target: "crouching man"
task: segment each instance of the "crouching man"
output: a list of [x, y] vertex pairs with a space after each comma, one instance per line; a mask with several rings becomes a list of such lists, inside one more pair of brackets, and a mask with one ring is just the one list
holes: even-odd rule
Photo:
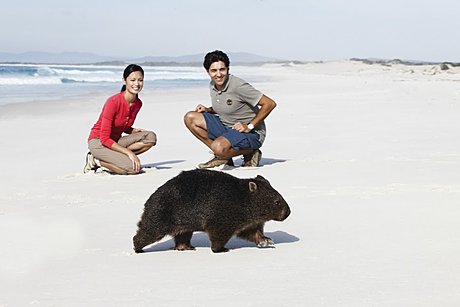
[[226, 164], [233, 166], [233, 157], [243, 155], [244, 159], [243, 166], [252, 167], [258, 166], [262, 155], [260, 150], [266, 135], [266, 129], [264, 120], [276, 106], [275, 102], [243, 80], [229, 73], [230, 60], [224, 52], [217, 50], [206, 54], [203, 65], [211, 79], [210, 84], [211, 107], [206, 107], [200, 104], [196, 107], [195, 111], [189, 111], [184, 118], [185, 124], [192, 134], [213, 151], [214, 157], [209, 161], [198, 165], [199, 168], [210, 168]]

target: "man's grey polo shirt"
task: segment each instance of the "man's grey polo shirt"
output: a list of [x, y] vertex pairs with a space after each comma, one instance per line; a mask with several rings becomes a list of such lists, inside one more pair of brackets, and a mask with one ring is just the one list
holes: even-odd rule
[[[254, 118], [259, 111], [257, 105], [263, 95], [260, 91], [257, 90], [245, 81], [233, 75], [229, 75], [227, 80], [222, 90], [217, 90], [212, 81], [210, 85], [210, 93], [213, 109], [219, 116], [222, 123], [226, 126], [230, 127], [239, 122], [247, 124]], [[266, 135], [266, 129], [265, 124], [263, 121], [257, 125], [254, 130], [259, 136], [259, 140], [262, 144]]]

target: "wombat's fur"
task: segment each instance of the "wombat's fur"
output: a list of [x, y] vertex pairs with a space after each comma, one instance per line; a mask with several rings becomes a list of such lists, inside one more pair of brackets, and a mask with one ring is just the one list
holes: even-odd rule
[[274, 244], [272, 240], [263, 234], [264, 223], [270, 220], [283, 221], [290, 215], [290, 208], [283, 198], [262, 175], [252, 179], [240, 179], [225, 173], [217, 171], [199, 169], [199, 170], [184, 171], [164, 184], [155, 191], [146, 202], [143, 214], [138, 224], [138, 230], [133, 239], [135, 253], [141, 253], [144, 247], [161, 239], [168, 234], [175, 238], [175, 250], [193, 250], [190, 240], [194, 231], [202, 231], [207, 232], [211, 243], [212, 252], [227, 252], [225, 245], [233, 235], [256, 243], [259, 247], [263, 247]]

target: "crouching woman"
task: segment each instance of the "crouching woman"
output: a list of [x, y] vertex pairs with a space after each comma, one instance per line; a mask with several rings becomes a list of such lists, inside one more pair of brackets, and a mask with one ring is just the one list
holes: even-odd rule
[[[125, 175], [141, 173], [141, 163], [138, 155], [148, 150], [155, 145], [157, 139], [154, 132], [132, 127], [139, 111], [141, 109], [142, 103], [138, 96], [143, 87], [144, 79], [144, 71], [139, 65], [131, 64], [125, 68], [123, 75], [123, 86], [120, 93], [113, 95], [107, 100], [97, 121], [92, 128], [88, 140], [88, 145], [89, 151], [86, 157], [86, 164], [84, 168], [84, 173], [95, 171], [101, 166], [116, 174]], [[123, 132], [127, 135], [122, 136]]]

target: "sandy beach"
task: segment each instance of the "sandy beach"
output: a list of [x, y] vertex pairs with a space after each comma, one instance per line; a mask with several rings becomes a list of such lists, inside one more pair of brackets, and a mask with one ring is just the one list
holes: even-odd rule
[[327, 306], [458, 306], [460, 302], [460, 120], [460, 67], [441, 70], [437, 65], [370, 65], [355, 60], [289, 65], [271, 64], [261, 67], [270, 78], [252, 85], [277, 102], [278, 106], [269, 117], [261, 167], [249, 169], [238, 167], [221, 170], [237, 177], [248, 178], [263, 175], [284, 196], [293, 213], [285, 222], [267, 222], [265, 232], [275, 243], [275, 248], [258, 249], [254, 244], [234, 238], [228, 243], [230, 253], [212, 254], [206, 233], [195, 233], [192, 242], [197, 251], [181, 252], [172, 250], [174, 242], [169, 236], [150, 247], [147, 253], [134, 254], [132, 242], [145, 201], [160, 186], [183, 170], [188, 170], [212, 157], [207, 149], [192, 136], [183, 124], [183, 115], [198, 104], [210, 105], [208, 88], [150, 90], [146, 87], [141, 94], [144, 105], [134, 126], [154, 130], [158, 136], [158, 146], [140, 157], [146, 172], [135, 176], [82, 173], [87, 146], [88, 133], [109, 93], [64, 101], [34, 102], [0, 106], [0, 128], [4, 136], [0, 141], [2, 150], [0, 208], [0, 306]]

